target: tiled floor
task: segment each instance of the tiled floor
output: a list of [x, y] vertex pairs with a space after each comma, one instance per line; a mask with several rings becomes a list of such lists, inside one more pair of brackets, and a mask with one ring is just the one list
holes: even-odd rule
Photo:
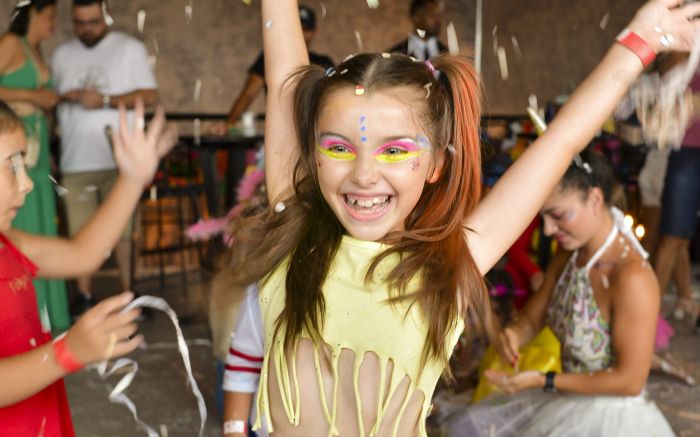
[[[186, 381], [184, 366], [176, 349], [174, 329], [167, 318], [160, 313], [140, 324], [140, 331], [145, 335], [150, 347], [132, 354], [141, 369], [126, 393], [134, 402], [140, 417], [164, 436], [196, 436], [200, 427], [196, 402]], [[168, 277], [171, 282], [163, 289], [153, 289], [150, 294], [166, 298], [182, 319], [184, 336], [191, 342], [190, 351], [194, 375], [207, 403], [209, 414], [204, 433], [207, 437], [220, 435], [215, 417], [213, 400], [215, 373], [211, 350], [206, 341], [209, 337], [206, 315], [206, 301], [207, 297], [206, 278], [198, 277], [186, 297], [178, 284], [179, 276]], [[110, 403], [107, 398], [112, 386], [118, 382], [119, 377], [110, 378], [106, 383], [102, 381], [95, 370], [84, 370], [66, 379], [77, 437], [127, 437], [147, 435], [135, 425], [130, 414], [124, 406]], [[647, 389], [663, 411], [679, 437], [700, 436], [700, 387], [689, 387], [666, 376], [654, 374], [650, 379]], [[673, 351], [700, 367], [700, 336], [692, 333], [690, 325], [676, 324], [677, 335], [672, 342]], [[116, 280], [108, 277], [98, 280], [96, 290], [98, 298], [117, 292]]]

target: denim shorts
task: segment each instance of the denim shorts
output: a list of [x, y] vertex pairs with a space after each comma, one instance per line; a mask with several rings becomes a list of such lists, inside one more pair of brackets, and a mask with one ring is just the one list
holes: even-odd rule
[[668, 164], [662, 200], [662, 210], [661, 233], [667, 235], [688, 239], [692, 239], [695, 233], [700, 207], [700, 147], [683, 147], [670, 153]]

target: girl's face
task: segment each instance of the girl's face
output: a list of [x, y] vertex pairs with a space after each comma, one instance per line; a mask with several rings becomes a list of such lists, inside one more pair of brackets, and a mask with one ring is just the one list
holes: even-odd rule
[[553, 236], [558, 242], [561, 247], [567, 250], [575, 250], [580, 248], [592, 238], [598, 229], [600, 223], [603, 200], [602, 193], [599, 188], [594, 188], [586, 195], [575, 189], [570, 189], [563, 191], [557, 188], [546, 200], [542, 208], [541, 213], [544, 223], [544, 233], [548, 236]]
[[23, 204], [26, 196], [33, 189], [33, 183], [25, 171], [23, 154], [26, 147], [26, 139], [23, 130], [18, 128], [0, 135], [0, 232], [6, 232], [10, 229], [12, 221]]
[[406, 103], [385, 92], [362, 93], [352, 89], [343, 88], [330, 95], [319, 116], [315, 157], [320, 188], [324, 198], [348, 233], [357, 239], [375, 241], [383, 239], [389, 232], [404, 230], [405, 220], [417, 204], [427, 179], [431, 176], [434, 165], [433, 151], [425, 131], [416, 121], [413, 111]]
[[33, 7], [30, 13], [30, 26], [34, 27], [40, 39], [46, 39], [50, 37], [54, 34], [55, 28], [57, 11], [55, 5], [49, 5], [38, 11]]

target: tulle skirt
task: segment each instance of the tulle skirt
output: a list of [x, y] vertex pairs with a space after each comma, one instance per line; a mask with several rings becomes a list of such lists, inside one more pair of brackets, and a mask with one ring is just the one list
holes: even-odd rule
[[449, 418], [446, 425], [448, 437], [521, 437], [541, 437], [545, 436], [568, 437], [616, 437], [620, 436], [659, 437], [674, 436], [673, 431], [663, 415], [652, 401], [644, 394], [632, 397], [616, 396], [592, 396], [544, 393], [538, 390], [532, 390], [513, 396], [499, 396], [491, 397]]

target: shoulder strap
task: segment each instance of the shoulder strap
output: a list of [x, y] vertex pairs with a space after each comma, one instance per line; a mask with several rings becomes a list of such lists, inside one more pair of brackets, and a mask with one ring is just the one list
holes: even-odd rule
[[585, 266], [586, 271], [589, 271], [590, 269], [600, 258], [611, 245], [614, 241], [615, 237], [617, 236], [619, 231], [616, 223], [613, 223], [613, 227], [605, 241], [601, 246], [588, 261]]

